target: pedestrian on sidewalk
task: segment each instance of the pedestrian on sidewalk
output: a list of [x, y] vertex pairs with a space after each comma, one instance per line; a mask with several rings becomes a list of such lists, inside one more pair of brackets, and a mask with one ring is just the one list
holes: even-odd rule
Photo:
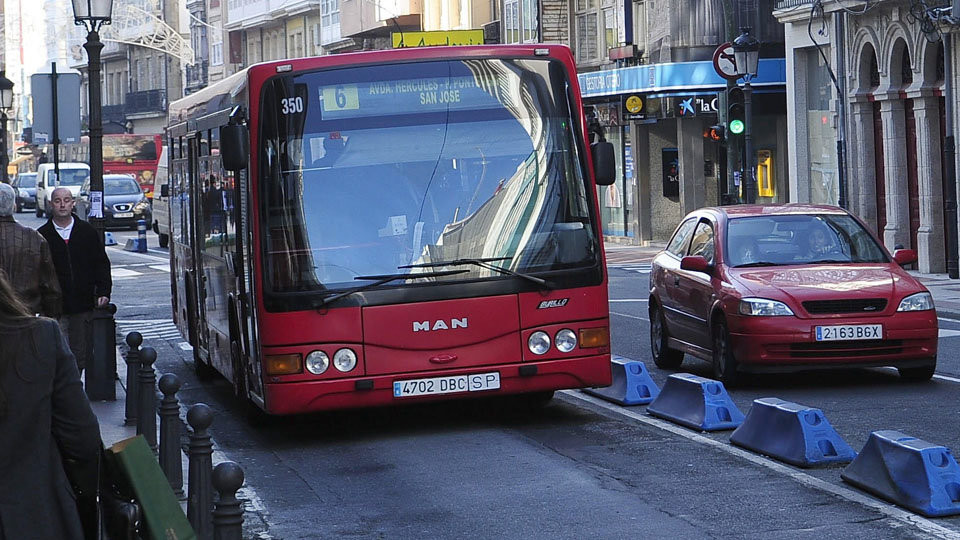
[[39, 230], [49, 245], [63, 297], [63, 309], [60, 324], [78, 364], [81, 373], [92, 357], [92, 327], [93, 309], [109, 305], [112, 284], [109, 259], [97, 231], [88, 223], [81, 220], [74, 212], [75, 200], [69, 188], [57, 188], [51, 193], [52, 217]]
[[78, 369], [55, 320], [35, 316], [18, 297], [8, 280], [0, 272], [0, 540], [49, 539], [80, 540], [84, 538], [79, 511], [63, 461], [70, 460], [72, 470], [94, 471], [73, 478], [88, 480], [73, 486], [80, 494], [96, 493], [97, 467], [101, 444], [98, 422], [82, 389]]
[[62, 307], [62, 297], [56, 272], [48, 245], [44, 237], [35, 230], [17, 223], [13, 217], [16, 206], [16, 193], [10, 185], [0, 183], [0, 271], [5, 272], [10, 283], [20, 298], [32, 313], [54, 318], [60, 317]]

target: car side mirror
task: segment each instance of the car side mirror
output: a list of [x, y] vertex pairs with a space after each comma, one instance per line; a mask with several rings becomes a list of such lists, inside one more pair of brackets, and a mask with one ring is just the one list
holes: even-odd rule
[[169, 197], [169, 188], [167, 184], [163, 184], [160, 188], [160, 194], [162, 198], [166, 198]]
[[707, 261], [703, 256], [697, 255], [693, 256], [685, 256], [681, 261], [680, 267], [682, 270], [686, 270], [706, 273], [710, 273], [712, 269], [712, 264]]
[[905, 266], [917, 262], [918, 258], [916, 251], [912, 249], [896, 249], [893, 256], [895, 262], [901, 266]]
[[596, 142], [591, 144], [591, 150], [593, 161], [595, 176], [596, 185], [610, 185], [614, 183], [616, 176], [616, 164], [613, 143], [605, 142]]

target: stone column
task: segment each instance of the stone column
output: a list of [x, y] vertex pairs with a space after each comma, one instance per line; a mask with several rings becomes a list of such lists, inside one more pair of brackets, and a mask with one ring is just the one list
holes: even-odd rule
[[680, 183], [680, 195], [681, 211], [684, 215], [692, 211], [705, 206], [705, 180], [703, 166], [704, 156], [703, 145], [702, 122], [699, 118], [677, 118], [677, 131]]
[[626, 187], [629, 189], [635, 189], [634, 199], [633, 217], [637, 240], [640, 245], [644, 245], [653, 239], [651, 200], [651, 167], [649, 129], [648, 125], [631, 124], [630, 132], [633, 136], [631, 146], [634, 156], [634, 169], [635, 185]]
[[881, 117], [883, 126], [886, 211], [886, 225], [883, 232], [883, 240], [886, 247], [892, 251], [896, 245], [910, 246], [909, 215], [909, 196], [907, 183], [906, 128], [904, 105], [897, 91], [874, 94], [881, 103]]
[[875, 129], [873, 118], [873, 106], [865, 94], [854, 96], [850, 110], [852, 140], [848, 146], [852, 176], [848, 189], [857, 204], [849, 208], [868, 225], [871, 231], [876, 231], [878, 222], [878, 211], [876, 201], [876, 179], [874, 133]]
[[913, 99], [915, 119], [917, 125], [916, 134], [920, 223], [917, 240], [918, 268], [921, 273], [942, 273], [946, 271], [941, 149], [942, 143], [940, 135], [939, 100], [930, 89], [924, 89], [917, 92]]

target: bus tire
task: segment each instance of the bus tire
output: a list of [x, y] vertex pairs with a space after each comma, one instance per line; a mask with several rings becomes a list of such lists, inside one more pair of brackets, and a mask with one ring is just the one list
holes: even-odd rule
[[554, 396], [554, 391], [539, 391], [516, 395], [516, 398], [524, 409], [532, 411], [537, 411], [544, 408], [550, 403]]
[[202, 359], [200, 357], [198, 350], [194, 347], [194, 370], [197, 377], [200, 381], [210, 381], [214, 379], [218, 372], [208, 363]]
[[169, 235], [167, 234], [159, 234], [158, 243], [160, 248], [167, 248], [169, 245]]

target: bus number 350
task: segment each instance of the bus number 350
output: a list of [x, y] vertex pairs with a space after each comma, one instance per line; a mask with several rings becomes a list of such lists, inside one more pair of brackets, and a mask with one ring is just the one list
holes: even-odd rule
[[303, 112], [303, 101], [302, 97], [293, 97], [289, 98], [285, 98], [281, 100], [283, 114], [294, 114]]

